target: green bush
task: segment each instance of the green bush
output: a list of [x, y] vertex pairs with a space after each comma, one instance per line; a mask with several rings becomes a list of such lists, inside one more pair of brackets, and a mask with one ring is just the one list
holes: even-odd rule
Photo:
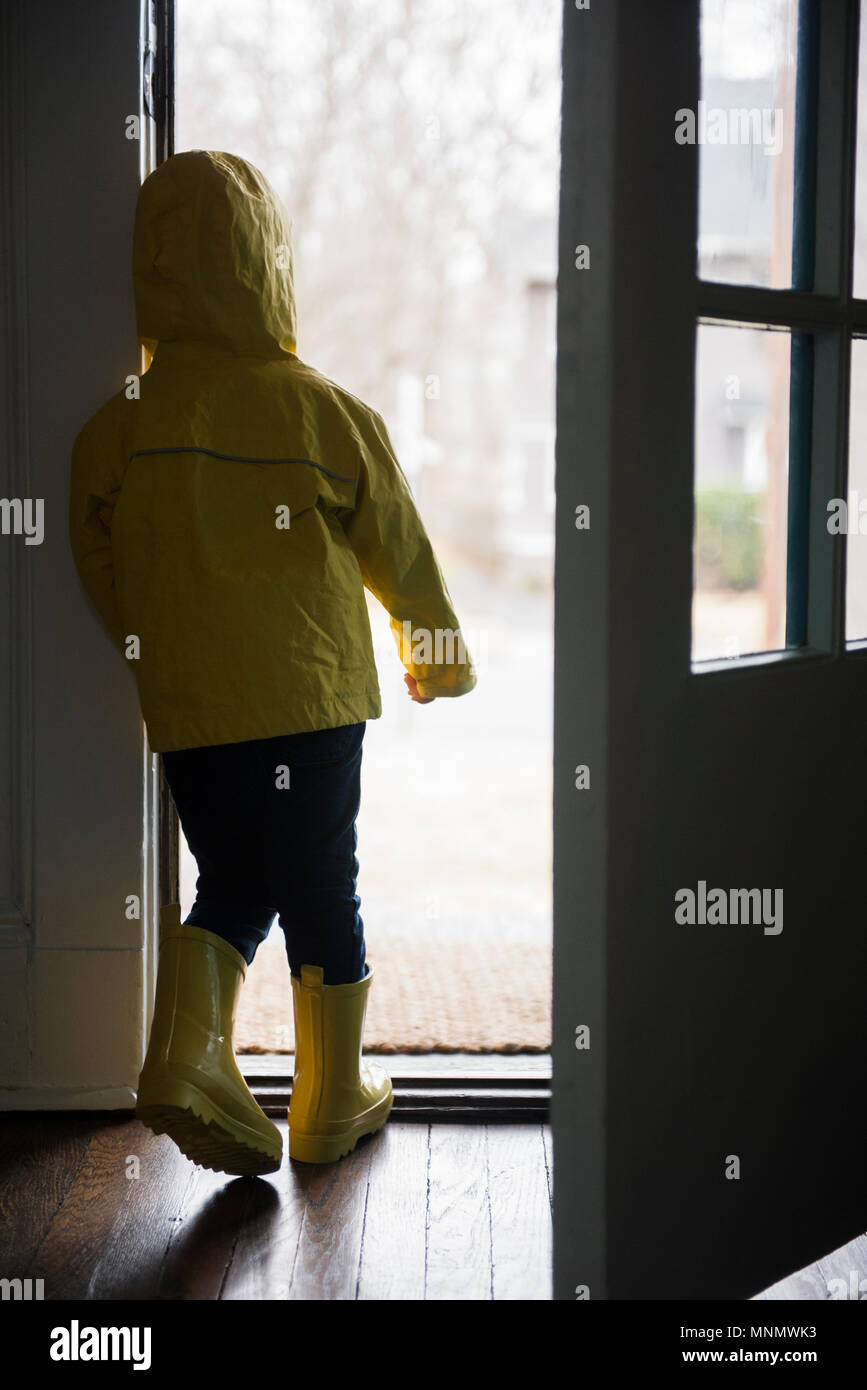
[[695, 536], [697, 562], [715, 586], [747, 591], [758, 586], [763, 560], [763, 535], [762, 516], [766, 494], [747, 491], [741, 488], [708, 487], [696, 489]]

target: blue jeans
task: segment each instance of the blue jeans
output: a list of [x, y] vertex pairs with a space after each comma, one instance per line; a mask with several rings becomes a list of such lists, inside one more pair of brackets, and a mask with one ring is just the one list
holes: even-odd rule
[[356, 818], [360, 803], [360, 774], [365, 721], [332, 729], [162, 753], [163, 765], [183, 830], [198, 868], [196, 901], [185, 921], [227, 939], [250, 963], [278, 914], [292, 974], [299, 976], [302, 964], [323, 966], [326, 985], [357, 982], [366, 975], [364, 931], [356, 885], [358, 868]]

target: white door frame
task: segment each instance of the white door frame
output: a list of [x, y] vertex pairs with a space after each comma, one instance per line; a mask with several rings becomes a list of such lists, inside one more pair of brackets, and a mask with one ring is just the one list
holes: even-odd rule
[[141, 141], [127, 138], [129, 116], [140, 117], [139, 0], [92, 0], [85, 9], [37, 0], [10, 0], [0, 11], [4, 60], [1, 170], [8, 213], [0, 230], [5, 298], [3, 391], [6, 405], [3, 491], [7, 498], [43, 499], [45, 523], [44, 542], [26, 547], [21, 536], [0, 536], [10, 600], [9, 666], [0, 702], [5, 738], [0, 771], [12, 815], [0, 848], [0, 1043], [0, 1109], [130, 1107], [144, 1049], [156, 945], [155, 760], [146, 748], [134, 681], [99, 624], [78, 582], [67, 535], [71, 442], [88, 417], [139, 368], [131, 276], [132, 217], [140, 179]]

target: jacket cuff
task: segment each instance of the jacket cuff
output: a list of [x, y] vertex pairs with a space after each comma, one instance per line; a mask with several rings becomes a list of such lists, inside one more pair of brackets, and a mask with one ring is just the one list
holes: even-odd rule
[[417, 692], [423, 698], [440, 698], [457, 697], [470, 692], [477, 685], [477, 678], [475, 674], [471, 674], [458, 684], [446, 685], [437, 684], [434, 680], [424, 681], [417, 681]]

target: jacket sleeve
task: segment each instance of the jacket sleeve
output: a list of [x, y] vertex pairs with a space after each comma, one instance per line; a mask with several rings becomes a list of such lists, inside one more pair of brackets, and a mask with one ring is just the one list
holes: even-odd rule
[[121, 487], [123, 468], [119, 464], [120, 450], [98, 444], [98, 434], [91, 421], [78, 435], [72, 450], [69, 523], [70, 542], [76, 566], [83, 585], [116, 647], [124, 653], [126, 635], [117, 603], [112, 559], [111, 524], [114, 506]]
[[476, 675], [471, 656], [464, 641], [440, 567], [414, 501], [410, 486], [397, 460], [383, 419], [373, 411], [360, 425], [360, 466], [354, 510], [344, 520], [344, 527], [360, 567], [364, 584], [386, 608], [403, 666], [417, 679], [419, 695], [430, 698], [461, 696], [476, 686]]

